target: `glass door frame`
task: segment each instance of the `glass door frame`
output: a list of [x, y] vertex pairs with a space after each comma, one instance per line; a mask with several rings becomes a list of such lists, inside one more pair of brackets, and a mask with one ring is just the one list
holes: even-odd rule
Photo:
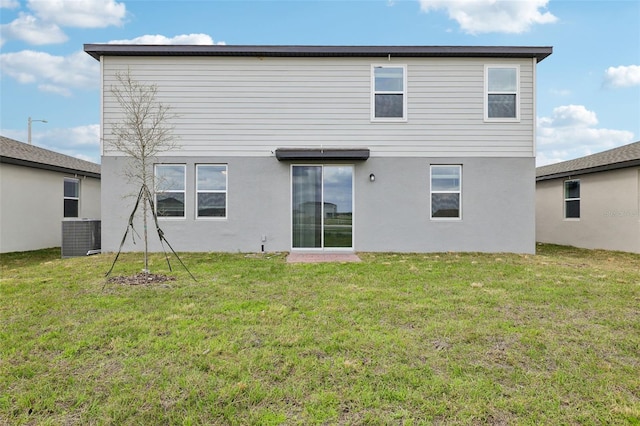
[[[355, 230], [355, 165], [351, 163], [299, 163], [290, 165], [290, 182], [289, 186], [290, 194], [290, 206], [289, 210], [290, 214], [290, 233], [291, 231], [290, 243], [291, 251], [304, 252], [354, 252]], [[321, 192], [322, 198], [321, 203], [321, 221], [320, 225], [321, 229], [321, 247], [294, 247], [294, 212], [293, 208], [294, 204], [294, 176], [293, 171], [295, 167], [321, 167]], [[351, 247], [325, 247], [325, 196], [324, 179], [325, 175], [324, 171], [325, 167], [347, 167], [351, 168]]]

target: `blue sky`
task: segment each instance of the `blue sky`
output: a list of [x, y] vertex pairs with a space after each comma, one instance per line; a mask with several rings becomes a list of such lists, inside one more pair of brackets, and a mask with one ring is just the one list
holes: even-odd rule
[[32, 144], [99, 163], [99, 63], [82, 51], [84, 43], [127, 42], [131, 43], [212, 44], [398, 45], [488, 45], [553, 46], [554, 53], [538, 65], [537, 130], [538, 166], [575, 158], [640, 140], [640, 1], [511, 0], [315, 0], [263, 1], [75, 0], [0, 0], [0, 134], [26, 142], [28, 117], [48, 122], [33, 121]]

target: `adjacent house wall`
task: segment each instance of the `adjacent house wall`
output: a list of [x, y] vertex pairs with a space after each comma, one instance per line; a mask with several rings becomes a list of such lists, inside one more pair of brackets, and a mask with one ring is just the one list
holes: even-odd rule
[[0, 221], [0, 252], [26, 251], [52, 247], [59, 247], [61, 243], [61, 223], [63, 219], [64, 177], [80, 178], [80, 193], [79, 216], [83, 218], [99, 219], [101, 214], [100, 209], [100, 179], [85, 177], [4, 163], [0, 163], [0, 198], [2, 202]]
[[640, 167], [573, 176], [572, 179], [580, 179], [580, 196], [581, 208], [580, 219], [564, 219], [564, 178], [537, 182], [536, 189], [536, 239], [541, 242], [568, 245], [592, 249], [619, 250], [640, 253]]

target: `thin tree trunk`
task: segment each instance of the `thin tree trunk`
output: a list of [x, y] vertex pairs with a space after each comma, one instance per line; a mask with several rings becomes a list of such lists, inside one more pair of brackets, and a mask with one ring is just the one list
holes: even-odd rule
[[142, 170], [143, 174], [142, 178], [144, 187], [143, 202], [143, 227], [144, 249], [144, 273], [147, 274], [149, 273], [148, 259], [148, 215], [148, 206], [150, 201], [148, 198], [148, 184], [147, 186], [149, 180], [145, 154], [144, 147], [142, 145]]
[[148, 260], [148, 230], [147, 226], [148, 202], [149, 202], [145, 194], [143, 205], [143, 227], [144, 249], [144, 273], [147, 274], [149, 273]]

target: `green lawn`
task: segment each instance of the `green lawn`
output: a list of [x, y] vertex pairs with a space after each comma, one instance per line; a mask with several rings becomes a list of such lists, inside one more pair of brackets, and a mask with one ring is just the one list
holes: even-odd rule
[[[194, 282], [174, 260], [176, 280], [152, 285], [105, 284], [104, 275], [113, 260], [112, 254], [60, 260], [58, 250], [1, 255], [0, 308], [0, 424], [90, 425], [239, 424], [640, 424], [640, 255], [542, 245], [537, 256], [502, 254], [361, 254], [362, 263], [326, 264], [285, 264], [284, 255], [184, 254], [182, 258], [199, 282]], [[131, 275], [143, 268], [140, 254], [124, 254], [113, 274]], [[161, 255], [152, 255], [152, 273], [169, 273]]]

